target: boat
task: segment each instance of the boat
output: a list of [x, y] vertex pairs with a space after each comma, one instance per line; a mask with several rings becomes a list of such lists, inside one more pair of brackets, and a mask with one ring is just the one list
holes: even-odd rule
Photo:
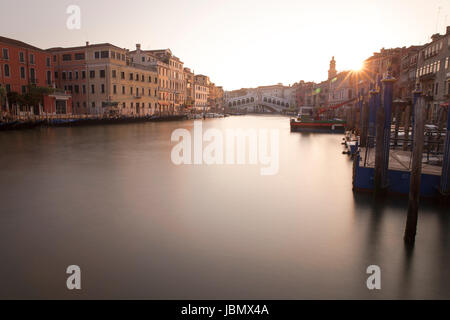
[[331, 119], [323, 119], [314, 116], [314, 107], [301, 107], [298, 116], [295, 118], [291, 118], [290, 122], [290, 126], [291, 132], [314, 132], [337, 133], [345, 133], [345, 121], [337, 118]]

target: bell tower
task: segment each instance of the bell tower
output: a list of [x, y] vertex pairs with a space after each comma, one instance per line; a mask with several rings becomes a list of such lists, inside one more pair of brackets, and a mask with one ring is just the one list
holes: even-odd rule
[[336, 62], [333, 55], [329, 65], [328, 76], [328, 80], [330, 80], [336, 76], [337, 75], [336, 68]]

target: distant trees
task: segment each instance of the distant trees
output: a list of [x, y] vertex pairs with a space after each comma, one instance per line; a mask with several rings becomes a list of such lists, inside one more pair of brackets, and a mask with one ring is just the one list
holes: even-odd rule
[[0, 91], [0, 101], [3, 101], [3, 96], [5, 96], [10, 106], [10, 110], [5, 110], [9, 113], [13, 113], [15, 116], [19, 115], [19, 111], [31, 111], [32, 106], [35, 114], [39, 114], [39, 106], [44, 105], [44, 96], [48, 95], [54, 92], [53, 88], [44, 87], [40, 87], [35, 85], [28, 85], [26, 92], [23, 94], [13, 91], [11, 91], [5, 94], [5, 90]]

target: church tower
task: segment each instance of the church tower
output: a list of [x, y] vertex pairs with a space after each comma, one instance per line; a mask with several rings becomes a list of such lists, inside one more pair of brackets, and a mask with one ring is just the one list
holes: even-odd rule
[[330, 80], [336, 76], [337, 75], [336, 68], [336, 62], [333, 55], [329, 65], [328, 76], [328, 80]]

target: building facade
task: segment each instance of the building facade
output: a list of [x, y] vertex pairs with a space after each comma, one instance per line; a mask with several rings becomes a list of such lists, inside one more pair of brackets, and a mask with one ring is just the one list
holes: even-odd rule
[[[55, 85], [53, 76], [54, 72], [54, 64], [52, 60], [52, 55], [44, 50], [20, 41], [4, 37], [0, 37], [0, 86], [4, 88], [8, 94], [14, 92], [20, 95], [26, 95], [33, 87], [54, 88]], [[19, 115], [23, 115], [64, 114], [72, 114], [71, 96], [64, 92], [53, 90], [52, 94], [44, 95], [41, 104], [34, 106], [20, 105], [10, 106], [5, 104], [2, 107], [3, 112], [12, 112], [14, 106], [14, 114]]]
[[155, 114], [158, 108], [158, 77], [156, 68], [133, 63], [128, 56], [128, 51], [108, 43], [91, 45], [87, 42], [85, 46], [65, 48], [52, 48], [47, 50], [52, 54], [55, 65], [55, 75], [56, 87], [72, 92], [74, 112], [78, 114], [113, 115], [136, 116], [146, 116]]
[[210, 81], [208, 76], [202, 75], [194, 75], [194, 108], [195, 112], [204, 112], [209, 110], [209, 103], [208, 105], [209, 95]]
[[450, 26], [448, 26], [445, 34], [435, 34], [431, 37], [432, 41], [422, 47], [419, 53], [416, 74], [417, 79], [421, 86], [422, 91], [425, 96], [427, 112], [427, 120], [435, 122], [437, 121], [442, 111], [442, 106], [447, 104], [450, 93], [450, 34]]

